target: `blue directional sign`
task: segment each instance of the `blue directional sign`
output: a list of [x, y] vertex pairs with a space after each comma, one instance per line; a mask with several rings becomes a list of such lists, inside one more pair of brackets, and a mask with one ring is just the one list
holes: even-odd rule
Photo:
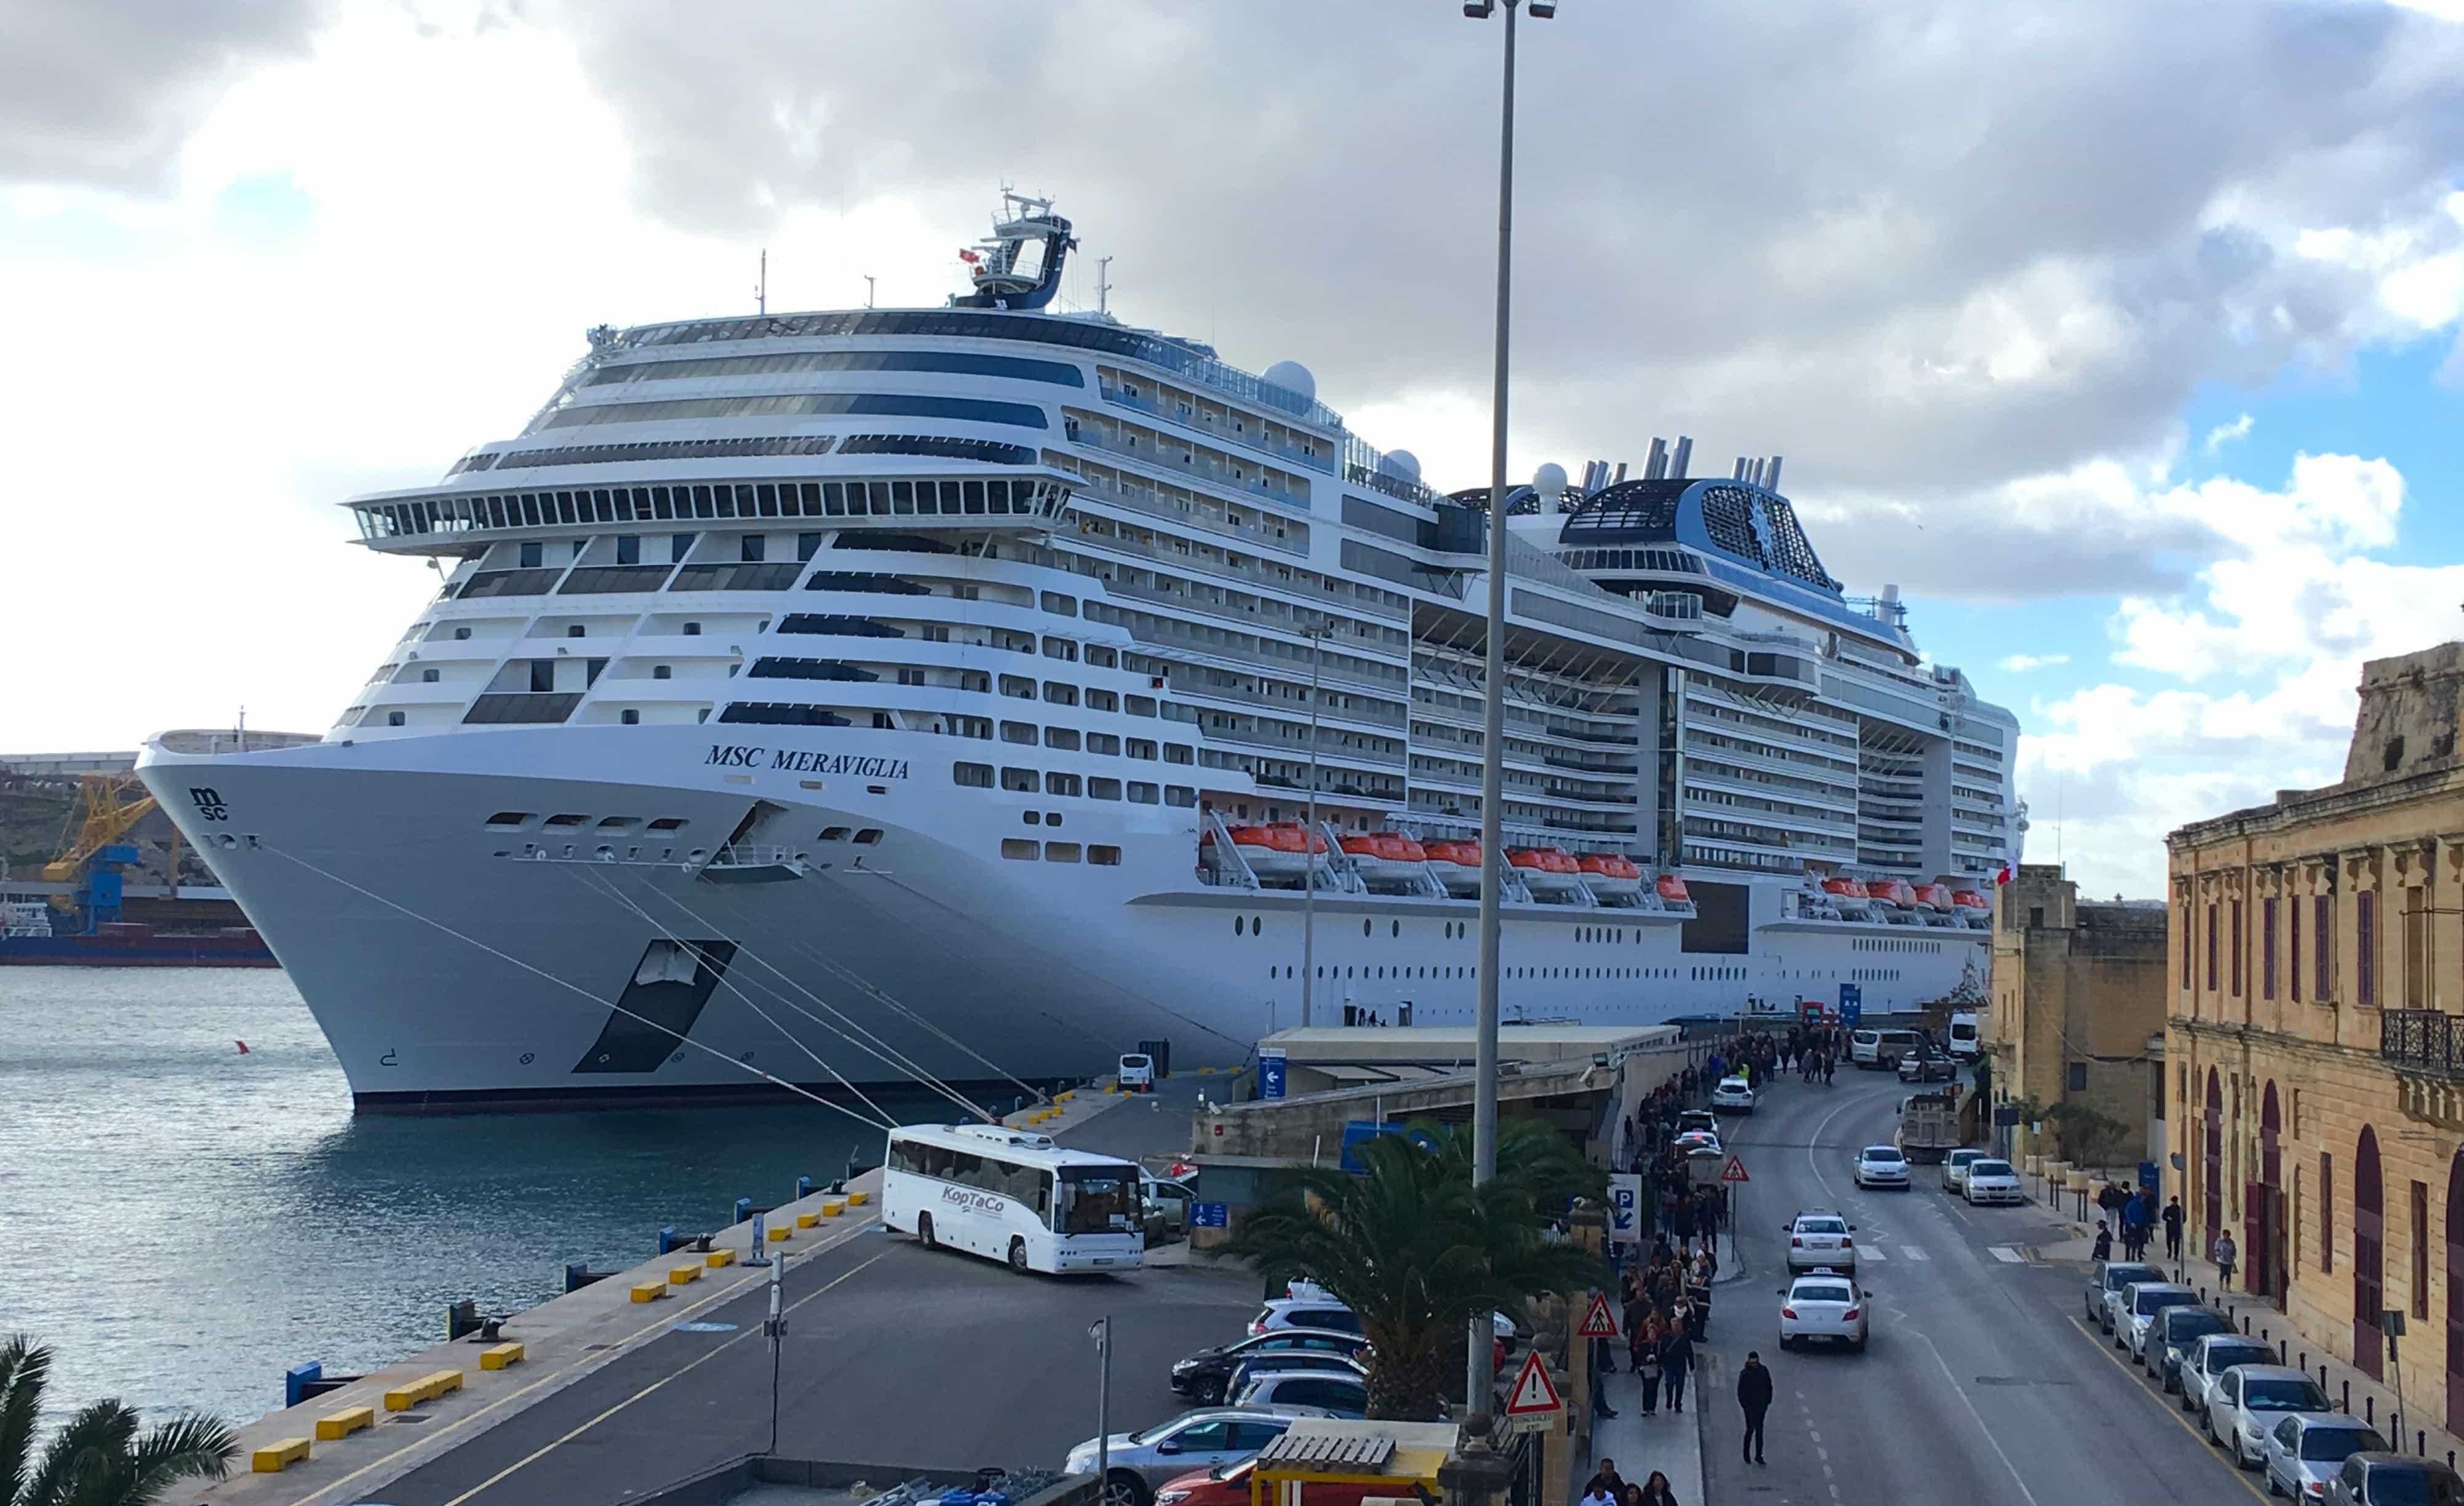
[[1190, 1224], [1194, 1228], [1228, 1228], [1228, 1204], [1221, 1202], [1196, 1202], [1191, 1205]]
[[1847, 1027], [1856, 1028], [1861, 1021], [1861, 990], [1859, 985], [1853, 983], [1841, 983], [1839, 987], [1839, 1011], [1840, 1022]]
[[1264, 1100], [1280, 1100], [1286, 1096], [1287, 1059], [1283, 1051], [1263, 1051], [1259, 1053], [1258, 1080], [1260, 1097]]

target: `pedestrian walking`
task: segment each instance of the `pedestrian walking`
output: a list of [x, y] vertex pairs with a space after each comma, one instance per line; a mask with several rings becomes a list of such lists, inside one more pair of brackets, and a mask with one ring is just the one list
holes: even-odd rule
[[1758, 1351], [1749, 1351], [1737, 1382], [1737, 1398], [1744, 1416], [1745, 1428], [1742, 1445], [1745, 1461], [1759, 1464], [1766, 1462], [1763, 1456], [1765, 1417], [1773, 1398], [1773, 1385], [1771, 1373], [1760, 1362]]
[[2231, 1289], [2233, 1283], [2234, 1269], [2237, 1262], [2237, 1248], [2231, 1233], [2229, 1231], [2218, 1233], [2211, 1255], [2219, 1272], [2219, 1290]]
[[1656, 1415], [1661, 1389], [1661, 1367], [1660, 1349], [1665, 1335], [1665, 1326], [1657, 1312], [1649, 1312], [1633, 1340], [1632, 1367], [1639, 1383], [1641, 1391], [1641, 1414], [1647, 1417]]
[[2093, 1261], [2101, 1263], [2110, 1261], [2112, 1251], [2112, 1237], [2110, 1229], [2104, 1220], [2101, 1219], [2097, 1222], [2091, 1255]]
[[1683, 1322], [1673, 1323], [1661, 1342], [1661, 1383], [1670, 1412], [1683, 1414], [1685, 1386], [1693, 1363], [1693, 1349]]
[[2181, 1257], [2183, 1234], [2184, 1215], [2179, 1197], [2175, 1196], [2168, 1201], [2162, 1214], [2167, 1258], [2178, 1263]]

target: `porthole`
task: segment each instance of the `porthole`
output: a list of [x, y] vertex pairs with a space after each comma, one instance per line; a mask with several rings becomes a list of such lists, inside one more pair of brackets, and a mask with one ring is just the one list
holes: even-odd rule
[[876, 844], [880, 842], [884, 835], [883, 829], [875, 828], [860, 829], [855, 835], [854, 840], [858, 844]]
[[1235, 916], [1235, 928], [1236, 936], [1243, 934], [1245, 928], [1245, 917]]
[[1368, 919], [1363, 919], [1363, 932], [1365, 938], [1372, 934], [1373, 922]]
[[1399, 938], [1399, 920], [1390, 921], [1390, 937]]

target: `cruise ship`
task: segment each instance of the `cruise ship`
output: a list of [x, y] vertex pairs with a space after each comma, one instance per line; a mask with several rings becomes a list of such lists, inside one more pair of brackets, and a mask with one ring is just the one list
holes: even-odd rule
[[[1918, 652], [1895, 590], [1853, 600], [1824, 569], [1766, 458], [1697, 478], [1684, 438], [1631, 466], [1591, 462], [1563, 492], [1432, 490], [1411, 455], [1371, 448], [1288, 360], [1252, 375], [1199, 343], [1054, 305], [1072, 229], [1046, 202], [1009, 197], [947, 306], [708, 318], [588, 331], [588, 348], [517, 436], [472, 448], [435, 485], [349, 498], [363, 546], [434, 567], [443, 582], [319, 742], [240, 753], [206, 732], [158, 734], [140, 771], [277, 953], [333, 1045], [363, 1111], [672, 1101], [905, 1082], [1036, 1083], [1097, 1071], [1142, 1041], [1168, 1040], [1175, 1066], [1238, 1064], [1268, 1030], [1353, 1013], [1426, 1024], [1472, 1019], [1482, 874], [1502, 884], [1506, 1015], [1607, 1024], [1821, 1003], [1901, 1010], [1974, 987], [1985, 968], [1992, 880], [2016, 848], [2015, 719]], [[1484, 696], [1505, 696], [1504, 852], [1478, 846]], [[1484, 684], [1487, 527], [1508, 528], [1507, 681]]]

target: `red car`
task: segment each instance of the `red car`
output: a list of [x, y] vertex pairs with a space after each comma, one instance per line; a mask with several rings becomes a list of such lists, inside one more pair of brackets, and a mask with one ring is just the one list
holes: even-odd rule
[[[1249, 1506], [1250, 1477], [1255, 1456], [1174, 1477], [1157, 1490], [1152, 1506]], [[1356, 1506], [1370, 1495], [1409, 1494], [1410, 1481], [1392, 1481], [1374, 1484], [1311, 1481], [1304, 1491], [1304, 1506]]]

